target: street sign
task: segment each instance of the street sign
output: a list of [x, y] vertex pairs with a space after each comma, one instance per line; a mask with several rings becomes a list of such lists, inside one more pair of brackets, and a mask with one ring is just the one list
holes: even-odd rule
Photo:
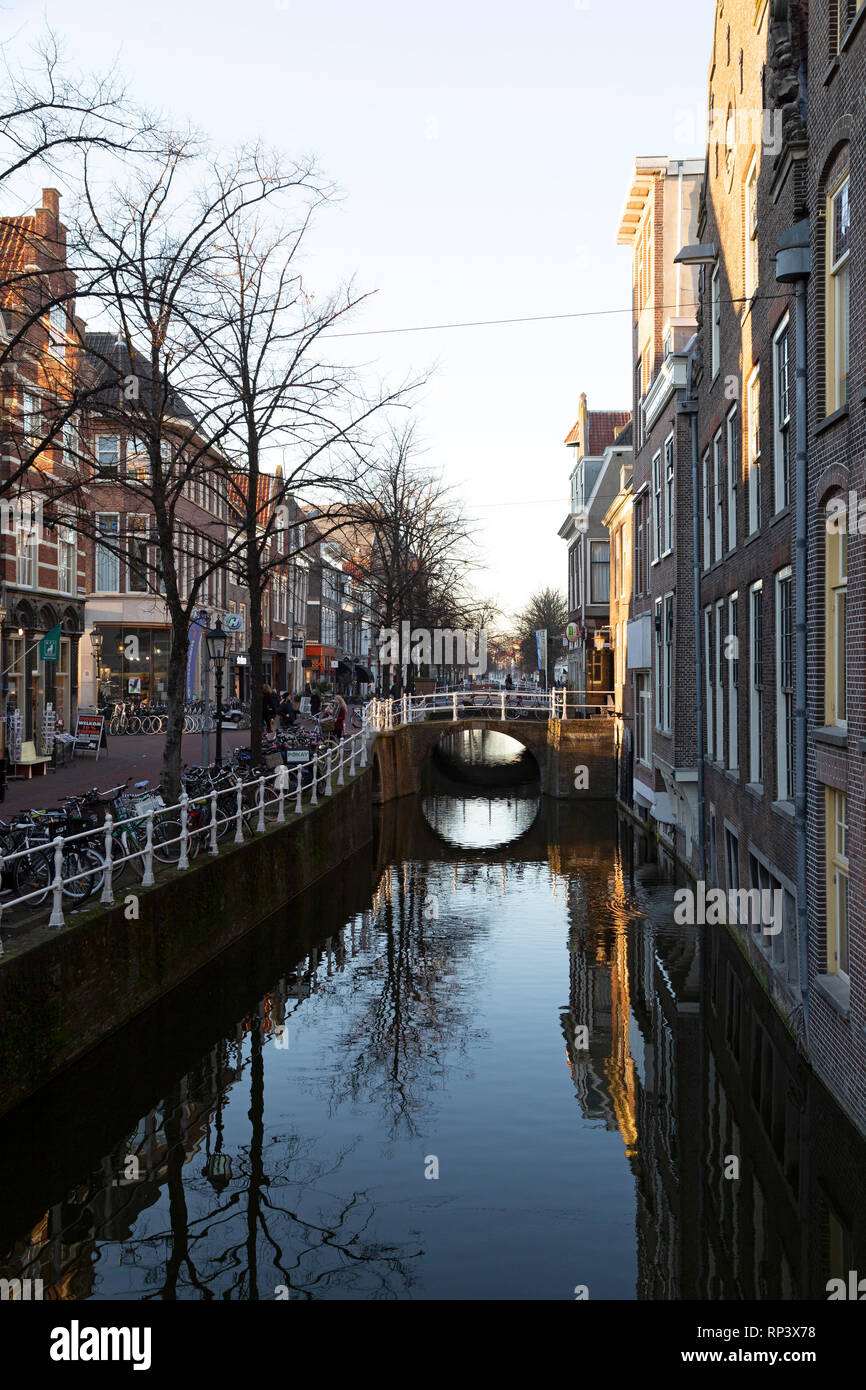
[[78, 713], [74, 742], [74, 751], [91, 751], [96, 753], [97, 761], [104, 734], [104, 717], [97, 715], [84, 714]]
[[41, 638], [39, 644], [39, 656], [41, 660], [56, 662], [59, 658], [61, 628], [59, 623]]
[[285, 752], [285, 759], [287, 763], [300, 763], [309, 761], [310, 757], [309, 751], [305, 749], [287, 749]]

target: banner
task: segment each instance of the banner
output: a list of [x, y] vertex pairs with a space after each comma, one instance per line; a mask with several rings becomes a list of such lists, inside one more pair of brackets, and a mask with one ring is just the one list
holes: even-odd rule
[[548, 645], [547, 638], [548, 634], [546, 629], [535, 631], [537, 648], [538, 667], [540, 671], [547, 671], [547, 657]]
[[39, 656], [41, 660], [56, 662], [59, 658], [61, 627], [58, 623], [39, 640]]
[[195, 686], [195, 674], [196, 660], [201, 642], [202, 634], [208, 624], [206, 612], [199, 611], [190, 627], [186, 676], [186, 688], [185, 695], [187, 700], [191, 701], [197, 699], [197, 692]]

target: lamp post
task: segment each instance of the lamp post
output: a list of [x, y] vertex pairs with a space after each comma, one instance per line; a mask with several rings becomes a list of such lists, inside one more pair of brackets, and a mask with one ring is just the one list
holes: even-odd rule
[[94, 627], [90, 634], [90, 641], [94, 660], [96, 683], [96, 706], [99, 707], [100, 696], [101, 692], [101, 655], [103, 644], [103, 633]]
[[228, 637], [219, 620], [215, 627], [206, 631], [206, 642], [209, 660], [215, 667], [216, 723], [216, 744], [215, 761], [218, 768], [221, 764], [222, 748], [222, 697], [223, 671], [228, 641]]

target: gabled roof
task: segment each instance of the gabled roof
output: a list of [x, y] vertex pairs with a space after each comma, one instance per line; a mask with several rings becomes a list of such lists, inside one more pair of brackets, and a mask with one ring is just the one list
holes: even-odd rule
[[567, 446], [582, 447], [583, 456], [598, 457], [602, 455], [606, 447], [614, 442], [619, 432], [631, 423], [631, 411], [586, 411], [586, 438], [582, 439], [582, 420], [579, 418], [564, 441]]
[[[120, 389], [123, 377], [134, 376], [141, 382], [140, 393], [145, 397], [151, 381], [150, 365], [144, 355], [135, 350], [130, 355], [123, 340], [117, 334], [108, 332], [86, 332], [85, 340], [89, 366], [93, 371], [96, 384], [105, 383], [105, 404], [117, 408], [117, 401], [111, 399], [111, 393]], [[164, 403], [169, 415], [195, 424], [195, 416], [180, 396], [172, 392]]]

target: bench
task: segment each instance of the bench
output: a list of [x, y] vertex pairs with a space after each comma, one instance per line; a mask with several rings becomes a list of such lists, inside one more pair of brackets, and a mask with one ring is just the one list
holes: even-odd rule
[[46, 765], [51, 761], [49, 757], [36, 755], [35, 741], [24, 741], [22, 745], [20, 758], [16, 761], [10, 761], [13, 778], [31, 779], [33, 775], [46, 775]]

